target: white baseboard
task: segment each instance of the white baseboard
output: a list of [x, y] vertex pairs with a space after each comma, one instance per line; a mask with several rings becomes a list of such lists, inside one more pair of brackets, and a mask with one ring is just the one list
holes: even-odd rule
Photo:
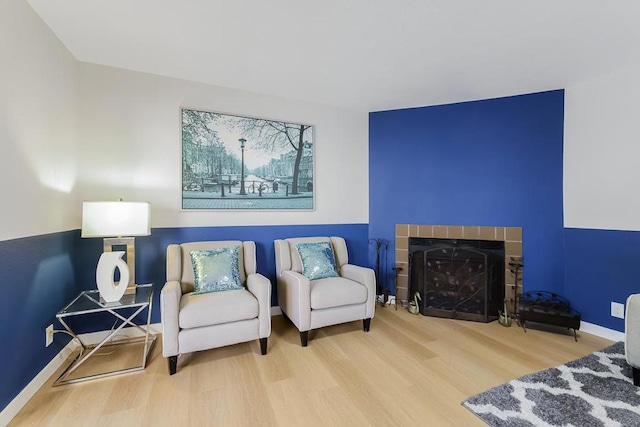
[[272, 306], [270, 310], [271, 310], [270, 312], [272, 317], [275, 316], [283, 314], [279, 306]]
[[395, 305], [396, 296], [392, 295], [388, 295], [387, 297], [387, 301], [385, 303], [384, 299], [385, 295], [376, 295], [376, 303], [378, 304], [391, 305]]
[[[98, 344], [111, 333], [110, 329], [105, 331], [99, 331], [91, 333], [81, 334], [80, 337], [85, 344], [90, 345]], [[126, 335], [133, 338], [134, 337], [143, 336], [143, 333], [136, 328], [132, 327], [125, 327], [116, 335], [119, 339], [118, 334]], [[162, 334], [162, 323], [157, 323], [155, 324], [150, 324], [150, 332], [154, 334]]]
[[617, 342], [621, 341], [625, 341], [625, 333], [613, 330], [597, 325], [582, 321], [580, 327], [580, 331], [584, 332]]

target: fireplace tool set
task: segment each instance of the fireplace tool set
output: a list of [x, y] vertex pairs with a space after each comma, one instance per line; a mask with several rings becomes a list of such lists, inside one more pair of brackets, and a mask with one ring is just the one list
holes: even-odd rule
[[[369, 243], [375, 245], [376, 253], [375, 269], [376, 283], [376, 290], [377, 302], [381, 307], [385, 307], [389, 296], [390, 291], [388, 287], [383, 287], [386, 280], [385, 280], [388, 273], [388, 253], [389, 241], [380, 238], [376, 239], [373, 238], [369, 239]], [[381, 265], [381, 253], [384, 252], [384, 266]]]
[[394, 271], [394, 284], [395, 298], [394, 296], [395, 309], [397, 312], [398, 304], [398, 293], [397, 289], [398, 277], [399, 272], [402, 270], [402, 266], [395, 266], [391, 269]]
[[513, 274], [515, 279], [514, 282], [513, 309], [510, 315], [507, 305], [509, 301], [506, 297], [504, 301], [503, 311], [499, 311], [499, 324], [506, 327], [510, 327], [512, 323], [512, 317], [516, 318], [519, 324], [517, 307], [518, 293], [517, 291], [520, 272], [523, 266], [523, 257], [511, 257], [509, 264], [509, 271]]

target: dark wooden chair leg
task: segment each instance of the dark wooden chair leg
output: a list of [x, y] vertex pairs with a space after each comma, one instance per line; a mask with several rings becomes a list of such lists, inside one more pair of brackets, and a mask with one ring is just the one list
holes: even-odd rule
[[369, 332], [370, 328], [371, 318], [367, 318], [369, 319], [363, 319], [363, 329], [365, 332]]
[[177, 369], [177, 361], [178, 357], [177, 355], [175, 356], [171, 356], [167, 358], [168, 361], [169, 375], [173, 375], [176, 373]]
[[640, 388], [640, 368], [636, 368], [634, 367], [632, 368], [633, 378], [633, 382], [635, 386], [639, 386]]
[[267, 338], [260, 338], [260, 346], [262, 356], [267, 354]]
[[308, 337], [309, 331], [303, 331], [305, 332], [300, 332], [300, 336], [301, 344], [304, 348], [305, 347], [308, 345]]

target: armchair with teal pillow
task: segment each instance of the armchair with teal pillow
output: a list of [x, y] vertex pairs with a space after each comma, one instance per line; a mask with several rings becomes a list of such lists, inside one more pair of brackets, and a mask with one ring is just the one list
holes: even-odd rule
[[167, 281], [160, 294], [161, 314], [163, 333], [163, 356], [168, 359], [170, 376], [176, 373], [179, 355], [255, 340], [260, 340], [260, 350], [263, 355], [267, 353], [267, 340], [271, 331], [270, 305], [271, 301], [271, 282], [256, 271], [256, 254], [255, 243], [251, 241], [211, 241], [174, 244], [167, 246]]
[[307, 346], [310, 330], [332, 325], [359, 320], [363, 320], [363, 330], [368, 333], [375, 308], [375, 275], [372, 269], [349, 264], [346, 242], [342, 237], [312, 237], [275, 240], [275, 253], [278, 303], [284, 315], [289, 318], [299, 331], [302, 346]]

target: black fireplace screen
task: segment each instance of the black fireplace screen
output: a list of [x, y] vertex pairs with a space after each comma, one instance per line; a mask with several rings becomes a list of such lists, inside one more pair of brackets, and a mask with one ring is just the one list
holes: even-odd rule
[[417, 291], [422, 299], [417, 301], [422, 315], [488, 322], [498, 318], [498, 310], [502, 309], [505, 288], [504, 241], [467, 240], [424, 238], [409, 238], [410, 288], [409, 297], [412, 301]]

